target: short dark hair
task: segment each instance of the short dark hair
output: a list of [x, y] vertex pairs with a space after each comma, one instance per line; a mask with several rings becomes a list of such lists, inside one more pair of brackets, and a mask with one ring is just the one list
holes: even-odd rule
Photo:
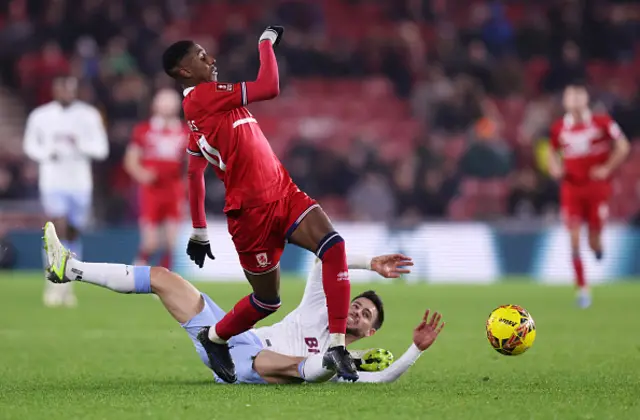
[[376, 292], [372, 290], [368, 290], [360, 294], [352, 299], [352, 302], [360, 298], [365, 298], [369, 300], [373, 303], [377, 310], [378, 314], [376, 319], [372, 326], [378, 331], [382, 326], [384, 321], [384, 306], [381, 298]]
[[178, 76], [176, 69], [183, 58], [188, 54], [190, 49], [195, 45], [193, 41], [189, 40], [180, 40], [169, 46], [164, 52], [162, 56], [162, 60], [163, 68], [166, 74], [173, 78], [177, 78]]
[[586, 90], [587, 88], [587, 84], [585, 80], [581, 79], [577, 79], [570, 81], [565, 85], [565, 89], [568, 88], [581, 88]]

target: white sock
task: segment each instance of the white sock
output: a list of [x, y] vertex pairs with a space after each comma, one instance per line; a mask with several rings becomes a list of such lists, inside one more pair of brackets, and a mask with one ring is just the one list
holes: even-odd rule
[[133, 266], [121, 264], [97, 263], [88, 263], [75, 260], [70, 258], [67, 263], [66, 272], [67, 277], [73, 280], [94, 284], [121, 293], [130, 293], [137, 292]]
[[346, 347], [345, 344], [345, 334], [333, 333], [331, 334], [330, 335], [330, 342], [329, 347], [335, 347], [339, 346]]
[[299, 364], [298, 369], [301, 378], [308, 382], [325, 382], [329, 380], [335, 375], [335, 371], [327, 369], [322, 366], [323, 358], [323, 354], [315, 354], [308, 357]]
[[211, 326], [209, 329], [208, 336], [209, 340], [214, 343], [219, 344], [223, 344], [227, 343], [227, 341], [220, 338], [217, 334], [215, 330], [215, 326]]

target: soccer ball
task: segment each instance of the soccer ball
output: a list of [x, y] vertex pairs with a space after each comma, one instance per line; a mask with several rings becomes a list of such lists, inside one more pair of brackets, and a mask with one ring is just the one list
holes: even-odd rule
[[536, 330], [535, 323], [528, 311], [517, 305], [503, 305], [492, 311], [486, 323], [486, 330], [488, 341], [495, 350], [504, 355], [518, 355], [523, 353], [529, 349], [533, 344], [536, 336]]

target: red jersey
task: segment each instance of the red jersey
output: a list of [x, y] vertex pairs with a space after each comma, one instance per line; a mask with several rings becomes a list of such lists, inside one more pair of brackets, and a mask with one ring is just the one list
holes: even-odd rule
[[[282, 199], [297, 189], [287, 172], [275, 154], [260, 128], [257, 121], [245, 106], [252, 101], [268, 99], [278, 94], [277, 67], [275, 69], [275, 89], [273, 85], [273, 66], [275, 66], [275, 57], [270, 43], [264, 42], [260, 45], [261, 59], [261, 69], [256, 82], [226, 83], [214, 82], [204, 83], [185, 89], [184, 94], [183, 107], [186, 121], [193, 133], [187, 151], [190, 155], [204, 157], [213, 167], [217, 176], [225, 184], [225, 213], [232, 210], [256, 207]], [[189, 186], [195, 196], [194, 189], [201, 188]]]
[[133, 130], [132, 139], [132, 144], [139, 148], [141, 152], [141, 162], [142, 166], [155, 172], [157, 178], [153, 183], [142, 187], [154, 189], [167, 187], [175, 183], [181, 183], [184, 178], [184, 149], [188, 142], [190, 132], [187, 126], [178, 120], [166, 123], [159, 119], [151, 118], [150, 120], [137, 124]]
[[[614, 143], [622, 134], [619, 125], [607, 115], [593, 115], [589, 113], [579, 123], [571, 115], [567, 114], [552, 125], [550, 138], [551, 146], [557, 151], [562, 152], [565, 174], [562, 182], [568, 185], [582, 186], [592, 183], [590, 172], [594, 167], [606, 163], [610, 156]], [[602, 184], [603, 181], [596, 181]]]

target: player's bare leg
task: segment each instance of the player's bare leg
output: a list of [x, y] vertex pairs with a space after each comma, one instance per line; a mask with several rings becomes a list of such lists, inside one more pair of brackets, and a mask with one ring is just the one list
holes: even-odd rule
[[139, 226], [140, 232], [140, 242], [139, 251], [134, 264], [137, 265], [147, 265], [151, 256], [158, 251], [159, 244], [160, 230], [158, 224], [146, 222], [142, 221]]
[[[73, 291], [71, 284], [56, 284], [46, 281], [43, 296], [43, 302], [45, 306], [52, 307], [64, 306], [71, 307], [75, 306], [78, 303]], [[64, 242], [68, 244], [70, 226], [65, 217], [54, 218], [54, 223], [61, 235]], [[45, 261], [45, 268], [47, 267], [47, 263]]]
[[197, 337], [207, 352], [212, 368], [221, 379], [231, 383], [236, 381], [235, 366], [231, 357], [227, 341], [231, 338], [251, 328], [259, 321], [274, 313], [279, 309], [281, 302], [279, 295], [280, 273], [278, 264], [273, 269], [261, 274], [244, 272], [253, 289], [253, 293], [244, 297], [214, 326], [203, 328]]
[[595, 256], [597, 260], [601, 260], [603, 257], [603, 248], [601, 235], [601, 231], [598, 229], [590, 229], [589, 232], [588, 239], [589, 245]]
[[327, 306], [329, 321], [329, 329], [331, 337], [330, 347], [325, 356], [326, 364], [335, 368], [339, 376], [346, 380], [357, 380], [358, 376], [354, 362], [346, 349], [345, 341], [346, 325], [350, 304], [350, 286], [344, 240], [334, 229], [328, 217], [319, 206], [311, 210], [301, 221], [289, 238], [290, 242], [315, 253], [322, 262], [322, 280], [327, 302]]
[[312, 355], [306, 358], [289, 356], [277, 353], [267, 350], [262, 350], [256, 357], [253, 364], [254, 369], [267, 383], [276, 384], [283, 384], [295, 382], [325, 382], [335, 376], [335, 371], [323, 367], [323, 355], [319, 354]]
[[160, 265], [169, 269], [173, 268], [172, 267], [172, 255], [176, 245], [179, 236], [180, 230], [180, 225], [178, 221], [172, 220], [165, 221], [164, 230], [165, 239], [164, 244], [163, 255], [161, 260]]
[[575, 282], [577, 290], [577, 303], [582, 308], [590, 307], [591, 301], [590, 291], [586, 282], [583, 263], [580, 254], [580, 241], [581, 229], [580, 225], [576, 223], [576, 224], [570, 227], [569, 230], [572, 254], [572, 259], [575, 276]]

